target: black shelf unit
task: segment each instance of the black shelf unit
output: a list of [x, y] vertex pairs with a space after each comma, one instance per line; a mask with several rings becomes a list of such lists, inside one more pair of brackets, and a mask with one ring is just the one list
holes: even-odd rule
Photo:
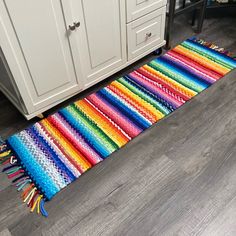
[[205, 8], [209, 9], [220, 8], [225, 8], [236, 7], [236, 2], [222, 3], [220, 3], [215, 1], [213, 2], [208, 3], [207, 7]]

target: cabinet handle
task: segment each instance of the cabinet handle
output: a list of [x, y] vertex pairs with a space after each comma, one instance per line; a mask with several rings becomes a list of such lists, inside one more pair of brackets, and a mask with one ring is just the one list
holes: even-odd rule
[[74, 22], [74, 26], [77, 28], [80, 27], [80, 22]]
[[74, 31], [76, 29], [75, 25], [69, 25], [69, 29], [72, 31]]
[[69, 29], [72, 31], [73, 31], [77, 28], [80, 27], [80, 22], [74, 22], [73, 25], [69, 25]]
[[147, 33], [146, 35], [149, 39], [152, 35], [151, 31], [150, 33]]

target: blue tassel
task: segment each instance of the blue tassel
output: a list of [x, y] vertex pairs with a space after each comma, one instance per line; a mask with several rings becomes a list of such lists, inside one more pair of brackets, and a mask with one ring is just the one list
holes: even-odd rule
[[45, 202], [43, 198], [40, 202], [40, 210], [42, 215], [46, 217], [48, 217], [48, 214], [44, 207]]
[[31, 180], [28, 179], [26, 180], [20, 183], [22, 184], [18, 187], [17, 191], [21, 191], [24, 187], [25, 186], [29, 183], [31, 183]]
[[15, 186], [18, 187], [25, 182], [25, 181], [30, 180], [30, 179], [26, 177], [27, 178], [24, 178], [18, 182]]

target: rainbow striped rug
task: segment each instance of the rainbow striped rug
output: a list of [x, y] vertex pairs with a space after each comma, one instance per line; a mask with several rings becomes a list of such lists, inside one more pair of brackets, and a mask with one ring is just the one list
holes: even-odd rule
[[90, 95], [60, 110], [56, 113], [26, 129], [8, 138], [1, 148], [0, 160], [4, 165], [3, 171], [12, 179], [18, 190], [22, 192], [22, 200], [30, 207], [31, 211], [35, 210], [45, 216], [49, 215], [44, 208], [44, 202], [52, 199], [54, 195], [95, 165], [108, 157], [135, 137], [155, 123], [172, 112], [225, 75], [236, 67], [236, 60], [222, 49], [198, 39], [188, 39], [162, 56], [156, 59], [127, 75], [114, 81], [109, 85]]

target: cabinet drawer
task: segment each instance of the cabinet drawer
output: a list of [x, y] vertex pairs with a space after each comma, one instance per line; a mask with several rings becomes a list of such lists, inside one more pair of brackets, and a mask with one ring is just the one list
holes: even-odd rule
[[164, 41], [164, 31], [165, 23], [166, 7], [163, 7], [139, 19], [128, 24], [127, 24], [128, 46], [128, 59], [130, 60], [138, 56], [148, 50], [160, 44]]
[[168, 0], [126, 0], [127, 8], [127, 23], [128, 23], [141, 17], [153, 11], [166, 5], [167, 1]]

